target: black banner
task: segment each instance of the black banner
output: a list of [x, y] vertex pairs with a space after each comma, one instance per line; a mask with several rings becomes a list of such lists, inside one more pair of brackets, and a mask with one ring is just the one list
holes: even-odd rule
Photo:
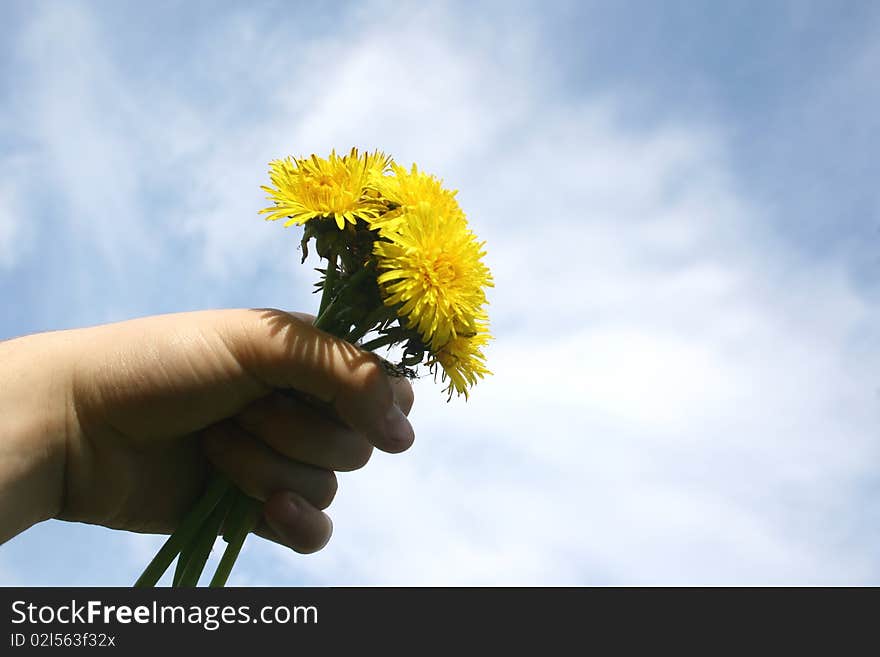
[[498, 649], [504, 646], [543, 654], [554, 648], [568, 654], [611, 643], [616, 648], [688, 644], [709, 632], [714, 638], [708, 648], [723, 645], [756, 646], [749, 638], [766, 642], [775, 635], [818, 638], [817, 632], [844, 621], [848, 638], [874, 625], [877, 590], [783, 589], [685, 589], [485, 588], [240, 588], [212, 589], [32, 588], [0, 588], [3, 625], [0, 655], [37, 650], [101, 650], [123, 655], [192, 650], [247, 655], [255, 650], [282, 649], [285, 655], [320, 649], [335, 654], [343, 650], [406, 651], [415, 656], [441, 647], [458, 652], [481, 645]]

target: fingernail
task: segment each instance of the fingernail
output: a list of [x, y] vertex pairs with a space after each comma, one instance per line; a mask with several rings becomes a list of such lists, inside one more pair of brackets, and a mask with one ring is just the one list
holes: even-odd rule
[[397, 448], [402, 451], [411, 445], [414, 440], [414, 432], [412, 427], [406, 416], [396, 404], [393, 404], [385, 417], [385, 434], [388, 440]]
[[297, 502], [292, 494], [288, 492], [281, 497], [280, 504], [277, 500], [272, 506], [272, 512], [265, 515], [266, 522], [287, 545], [293, 548], [296, 543], [298, 521], [300, 514], [300, 510]]
[[332, 536], [333, 532], [333, 523], [331, 518], [324, 513], [324, 516], [328, 522], [329, 526], [329, 530], [324, 541], [319, 549], [323, 549], [329, 542]]

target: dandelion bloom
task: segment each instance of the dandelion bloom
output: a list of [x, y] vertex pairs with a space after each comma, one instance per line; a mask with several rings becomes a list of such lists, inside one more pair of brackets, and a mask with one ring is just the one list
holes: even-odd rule
[[438, 364], [442, 370], [441, 380], [450, 382], [444, 390], [451, 399], [453, 392], [468, 397], [468, 389], [485, 376], [492, 374], [487, 368], [482, 348], [492, 339], [483, 323], [477, 326], [477, 332], [472, 335], [459, 335], [452, 339], [438, 351], [434, 355], [427, 363], [436, 375]]
[[390, 166], [393, 175], [382, 176], [375, 179], [376, 190], [389, 204], [391, 210], [383, 215], [374, 226], [386, 226], [398, 219], [405, 213], [421, 206], [428, 206], [438, 215], [465, 217], [455, 197], [457, 192], [444, 188], [441, 180], [434, 176], [418, 170], [417, 164], [413, 164], [409, 171], [393, 162]]
[[380, 151], [360, 155], [354, 147], [348, 155], [338, 156], [334, 150], [326, 160], [313, 154], [309, 158], [276, 160], [270, 163], [270, 178], [274, 187], [263, 186], [274, 206], [261, 210], [260, 214], [268, 214], [267, 220], [288, 219], [284, 225], [303, 224], [315, 218], [327, 218], [335, 221], [341, 231], [347, 223], [356, 224], [358, 218], [367, 221], [377, 218], [386, 208], [371, 191], [375, 180], [386, 171], [390, 163], [390, 158]]
[[463, 213], [439, 212], [427, 202], [408, 210], [389, 228], [380, 230], [381, 238], [374, 246], [379, 274], [377, 281], [383, 293], [385, 306], [392, 306], [407, 328], [418, 331], [425, 345], [436, 351], [460, 333], [475, 333], [478, 320], [486, 318], [482, 307], [486, 303], [485, 288], [493, 285], [490, 271], [483, 262], [484, 246], [469, 229]]

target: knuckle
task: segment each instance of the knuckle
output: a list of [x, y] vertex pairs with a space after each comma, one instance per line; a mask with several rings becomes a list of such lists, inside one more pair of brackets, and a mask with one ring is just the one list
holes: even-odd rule
[[346, 451], [345, 457], [342, 460], [340, 471], [353, 471], [364, 467], [370, 460], [373, 450], [373, 446], [364, 440], [359, 440], [356, 444]]
[[395, 402], [404, 413], [408, 415], [412, 408], [414, 403], [414, 391], [409, 381], [403, 377], [398, 377], [391, 380]]
[[309, 538], [306, 542], [295, 548], [294, 548], [296, 552], [306, 555], [315, 553], [321, 550], [325, 544], [322, 538]]
[[268, 415], [271, 411], [269, 405], [275, 401], [267, 397], [257, 400], [253, 402], [240, 411], [235, 418], [236, 423], [243, 429], [251, 433], [260, 433], [266, 423]]
[[390, 382], [377, 357], [369, 353], [365, 358], [361, 359], [352, 366], [349, 385], [352, 392], [361, 394], [370, 393], [379, 397], [386, 396], [391, 399]]
[[321, 487], [321, 494], [318, 501], [317, 507], [322, 510], [330, 506], [335, 497], [338, 490], [338, 481], [334, 472], [330, 471], [326, 471], [326, 475], [324, 475], [324, 480]]
[[201, 443], [202, 449], [206, 457], [216, 465], [225, 465], [230, 447], [229, 429], [221, 424], [214, 424], [203, 429], [201, 433]]

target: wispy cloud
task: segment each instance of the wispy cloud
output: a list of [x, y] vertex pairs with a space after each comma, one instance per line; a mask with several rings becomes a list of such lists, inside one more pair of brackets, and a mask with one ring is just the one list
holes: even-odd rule
[[[18, 260], [19, 256], [27, 246], [25, 238], [24, 212], [18, 186], [9, 182], [9, 178], [5, 177], [4, 181], [0, 184], [0, 270], [11, 268]], [[4, 171], [0, 169], [0, 176], [3, 176]]]

